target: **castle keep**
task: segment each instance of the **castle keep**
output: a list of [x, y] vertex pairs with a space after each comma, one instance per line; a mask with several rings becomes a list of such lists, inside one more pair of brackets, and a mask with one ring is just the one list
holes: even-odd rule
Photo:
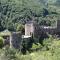
[[[12, 32], [8, 34], [10, 35], [3, 35], [3, 37], [7, 39], [4, 40], [6, 41], [9, 43], [10, 47], [19, 48], [20, 48], [22, 43], [20, 42], [24, 41], [22, 40], [29, 42], [29, 40], [30, 40], [32, 36], [37, 40], [35, 41], [41, 40], [41, 36], [43, 38], [47, 36], [47, 33], [52, 35], [56, 34], [60, 36], [60, 20], [57, 20], [56, 25], [55, 27], [49, 26], [41, 26], [35, 22], [30, 21], [25, 24], [25, 35], [23, 35], [19, 32]], [[6, 33], [7, 32], [3, 33], [6, 34]], [[27, 39], [28, 40], [26, 40], [26, 39]], [[8, 40], [9, 41], [7, 41], [7, 40]]]
[[56, 22], [56, 26], [51, 27], [53, 26], [41, 26], [38, 24], [34, 22], [30, 22], [30, 21], [25, 24], [25, 35], [27, 36], [31, 36], [33, 34], [36, 38], [37, 36], [37, 38], [41, 36], [41, 34], [46, 33], [51, 34], [51, 35], [60, 33], [60, 20], [57, 20]]

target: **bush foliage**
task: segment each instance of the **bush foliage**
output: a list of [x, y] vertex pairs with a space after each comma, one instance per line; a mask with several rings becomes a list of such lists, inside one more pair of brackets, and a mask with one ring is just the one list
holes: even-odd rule
[[[18, 50], [12, 48], [12, 49], [8, 47], [9, 46], [2, 48], [4, 49], [0, 49], [0, 59], [3, 60], [60, 60], [60, 39], [51, 37], [49, 38], [44, 40], [43, 42], [44, 46], [43, 45], [42, 48], [40, 50], [31, 52], [32, 53], [26, 53], [26, 55], [24, 55]], [[37, 45], [33, 44], [33, 48], [38, 48], [42, 46], [40, 44]], [[47, 49], [48, 46], [48, 51]], [[45, 47], [45, 51], [44, 49]]]
[[38, 24], [42, 25], [40, 24], [45, 25], [50, 25], [48, 26], [53, 25], [53, 22], [57, 20], [58, 20], [58, 19], [60, 15], [60, 6], [59, 2], [60, 2], [59, 0], [22, 0], [24, 1], [20, 0], [0, 0], [0, 31], [1, 31], [5, 29], [9, 29], [11, 31], [16, 31], [16, 23], [19, 24], [17, 23], [22, 24], [24, 24], [28, 21], [35, 20]]
[[4, 40], [1, 36], [0, 39], [0, 48], [2, 48], [4, 44], [3, 41]]

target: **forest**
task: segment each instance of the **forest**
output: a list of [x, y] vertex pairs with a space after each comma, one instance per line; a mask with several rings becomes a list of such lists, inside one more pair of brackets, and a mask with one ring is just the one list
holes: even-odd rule
[[[60, 0], [0, 0], [0, 34], [1, 36], [1, 32], [4, 32], [2, 31], [7, 30], [11, 32], [21, 32], [23, 35], [25, 27], [24, 26], [26, 22], [30, 21], [34, 21], [40, 25], [41, 27], [41, 25], [46, 26], [55, 26], [55, 22], [58, 20], [60, 20]], [[0, 56], [0, 60], [60, 60], [60, 37], [58, 38], [55, 36], [49, 35], [49, 38], [45, 38], [42, 43], [43, 43], [43, 45], [39, 43], [35, 44], [37, 43], [33, 43], [31, 48], [27, 47], [29, 45], [27, 45], [23, 43], [24, 47], [28, 48], [30, 49], [26, 50], [26, 53], [24, 53], [19, 50], [14, 48], [10, 49], [9, 46], [9, 45], [4, 46], [4, 38], [0, 36]], [[32, 42], [29, 42], [30, 45]]]
[[19, 25], [20, 23], [20, 26], [25, 24], [27, 21], [31, 20], [35, 20], [38, 24], [43, 25], [53, 25], [54, 21], [58, 20], [60, 15], [60, 3], [59, 5], [60, 1], [60, 0], [52, 0], [54, 1], [50, 0], [0, 0], [0, 31], [4, 31], [2, 30], [7, 29], [11, 31], [17, 31], [18, 29], [17, 28]]

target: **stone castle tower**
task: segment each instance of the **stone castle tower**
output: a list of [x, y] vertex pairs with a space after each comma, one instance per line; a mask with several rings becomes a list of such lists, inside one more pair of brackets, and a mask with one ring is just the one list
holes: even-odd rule
[[25, 35], [27, 36], [31, 36], [33, 33], [34, 37], [40, 38], [41, 34], [43, 34], [47, 32], [50, 34], [53, 34], [60, 33], [60, 20], [57, 20], [56, 22], [56, 26], [52, 27], [53, 26], [48, 27], [50, 26], [42, 27], [41, 29], [41, 26], [38, 26], [40, 25], [35, 22], [30, 21], [25, 24]]
[[25, 35], [28, 36], [32, 36], [33, 33], [34, 37], [37, 37], [38, 39], [38, 37], [41, 33], [40, 29], [41, 31], [39, 24], [38, 24], [35, 22], [30, 21], [26, 23], [25, 26]]
[[25, 25], [25, 34], [26, 36], [30, 36], [34, 31], [34, 26], [33, 22], [27, 22]]

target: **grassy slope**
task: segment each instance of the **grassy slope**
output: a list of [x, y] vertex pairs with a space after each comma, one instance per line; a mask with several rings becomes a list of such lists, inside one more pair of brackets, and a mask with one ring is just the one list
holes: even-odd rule
[[[60, 47], [56, 47], [59, 46], [60, 46], [60, 41], [54, 41], [52, 45], [51, 44], [52, 50], [46, 51], [42, 51], [34, 52], [28, 55], [24, 56], [23, 56], [22, 60], [60, 60]], [[53, 46], [53, 47], [52, 48], [52, 46]], [[54, 47], [55, 47], [55, 48], [54, 49]]]
[[[51, 40], [52, 38], [49, 38], [47, 42], [45, 40], [46, 44], [45, 45], [47, 45], [49, 47], [49, 50], [40, 50], [40, 51], [33, 52], [31, 54], [27, 54], [27, 55], [20, 55], [20, 57], [19, 57], [19, 54], [16, 55], [16, 57], [18, 57], [17, 59], [19, 60], [60, 60], [60, 40], [59, 39], [53, 39], [53, 40]], [[51, 41], [50, 40], [51, 40]], [[43, 48], [44, 49], [44, 48]]]

